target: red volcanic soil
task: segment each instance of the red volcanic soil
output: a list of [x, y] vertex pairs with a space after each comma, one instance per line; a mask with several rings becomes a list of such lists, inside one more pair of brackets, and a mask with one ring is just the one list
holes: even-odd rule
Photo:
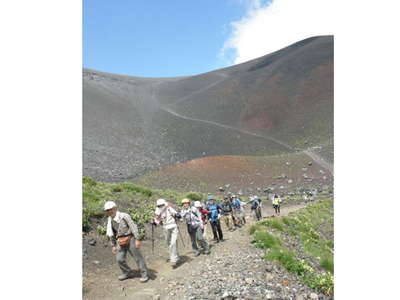
[[[158, 171], [154, 171], [138, 178], [135, 182], [139, 184], [154, 188], [169, 189], [174, 189], [184, 191], [194, 190], [204, 192], [214, 192], [221, 186], [230, 185], [228, 190], [235, 192], [242, 190], [244, 194], [255, 191], [259, 188], [273, 187], [283, 193], [294, 190], [301, 187], [310, 188], [316, 188], [332, 184], [333, 179], [329, 171], [322, 167], [311, 161], [310, 158], [302, 153], [295, 153], [283, 155], [263, 157], [259, 156], [215, 156], [196, 159], [162, 168]], [[312, 162], [311, 167], [308, 162]]]

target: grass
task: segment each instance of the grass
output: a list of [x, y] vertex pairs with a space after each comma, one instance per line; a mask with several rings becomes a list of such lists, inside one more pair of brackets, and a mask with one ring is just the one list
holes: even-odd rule
[[[327, 295], [332, 295], [334, 290], [333, 275], [334, 271], [333, 248], [333, 198], [318, 201], [310, 205], [303, 209], [291, 213], [285, 217], [269, 219], [255, 224], [250, 227], [249, 233], [254, 235], [253, 242], [258, 247], [266, 249], [264, 259], [278, 262], [290, 272], [297, 275], [304, 282], [310, 287]], [[291, 240], [296, 239], [301, 245], [301, 251], [297, 253], [298, 249], [284, 243], [281, 239], [282, 235], [286, 235]], [[307, 258], [301, 259], [302, 255]]]
[[[95, 219], [100, 219], [105, 217], [103, 209], [103, 206], [106, 201], [113, 201], [124, 211], [129, 212], [135, 222], [137, 223], [141, 237], [145, 237], [144, 227], [145, 223], [149, 222], [153, 215], [156, 200], [160, 198], [166, 199], [172, 203], [178, 205], [183, 198], [190, 198], [192, 201], [206, 199], [206, 195], [201, 193], [193, 192], [186, 193], [170, 190], [164, 190], [150, 189], [127, 182], [113, 184], [97, 181], [89, 177], [83, 177], [83, 191], [82, 226], [84, 231], [88, 231], [93, 230]], [[105, 231], [104, 226], [98, 225], [97, 232], [103, 235]]]

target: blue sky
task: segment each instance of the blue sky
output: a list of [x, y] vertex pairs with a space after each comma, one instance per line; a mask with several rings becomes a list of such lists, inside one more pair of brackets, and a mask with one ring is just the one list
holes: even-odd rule
[[303, 39], [318, 35], [329, 35], [334, 33], [334, 16], [332, 12], [335, 1], [325, 0], [303, 0], [299, 1], [283, 0], [153, 0], [144, 1], [123, 0], [83, 0], [83, 66], [88, 68], [113, 73], [145, 77], [166, 77], [195, 75], [250, 60], [273, 52]]
[[83, 0], [83, 59], [84, 67], [113, 73], [147, 77], [164, 77], [190, 75], [198, 74], [220, 68], [229, 64], [226, 59], [230, 54], [228, 50], [223, 57], [219, 54], [230, 34], [230, 23], [243, 17], [246, 12], [245, 1], [236, 0], [166, 1], [137, 1]]

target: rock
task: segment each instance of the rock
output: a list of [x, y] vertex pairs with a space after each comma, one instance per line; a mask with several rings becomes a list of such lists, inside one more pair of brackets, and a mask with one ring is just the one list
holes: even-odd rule
[[161, 298], [162, 297], [158, 294], [154, 296], [153, 295], [153, 300], [160, 300]]
[[268, 291], [267, 293], [266, 291], [265, 298], [266, 299], [273, 299], [275, 295], [274, 294], [272, 291]]
[[304, 172], [308, 170], [307, 168], [302, 168], [302, 172], [303, 170]]
[[286, 166], [287, 164], [289, 167], [290, 163], [291, 162], [286, 162]]
[[324, 174], [326, 173], [322, 170], [319, 170], [319, 173]]
[[267, 274], [266, 277], [266, 281], [270, 281], [275, 277], [271, 274]]
[[271, 265], [267, 265], [265, 269], [267, 273], [268, 272], [272, 272], [273, 270], [273, 266]]
[[100, 262], [96, 260], [92, 262], [95, 264], [98, 265], [100, 264]]
[[319, 298], [319, 296], [315, 293], [311, 293], [309, 296], [310, 299], [313, 300], [318, 300]]
[[288, 181], [289, 184], [293, 183], [293, 181], [294, 180], [290, 179]]
[[298, 295], [295, 299], [296, 300], [305, 300], [305, 299], [302, 295]]
[[308, 162], [308, 166], [312, 166], [312, 162]]
[[89, 245], [95, 246], [93, 245], [96, 245], [96, 240], [92, 238], [88, 241]]
[[251, 284], [255, 281], [251, 278], [246, 278], [245, 281], [247, 284]]
[[225, 291], [223, 294], [221, 299], [231, 299], [232, 297], [228, 291]]

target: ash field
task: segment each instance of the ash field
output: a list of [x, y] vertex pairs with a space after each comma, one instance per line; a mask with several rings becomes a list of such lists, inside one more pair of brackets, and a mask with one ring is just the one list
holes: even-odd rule
[[[285, 191], [304, 185], [318, 186], [331, 185], [333, 178], [333, 36], [320, 36], [309, 38], [267, 55], [238, 65], [194, 76], [169, 78], [145, 78], [119, 75], [83, 69], [83, 175], [102, 181], [111, 182], [132, 181], [152, 187], [186, 189], [189, 181], [198, 182], [192, 188], [200, 187], [205, 190], [215, 189], [219, 185], [228, 184], [240, 189], [253, 184], [254, 188], [269, 185], [280, 185]], [[223, 166], [232, 166], [224, 173]], [[240, 162], [240, 170], [233, 167]], [[242, 174], [246, 174], [249, 180], [244, 180]]]

